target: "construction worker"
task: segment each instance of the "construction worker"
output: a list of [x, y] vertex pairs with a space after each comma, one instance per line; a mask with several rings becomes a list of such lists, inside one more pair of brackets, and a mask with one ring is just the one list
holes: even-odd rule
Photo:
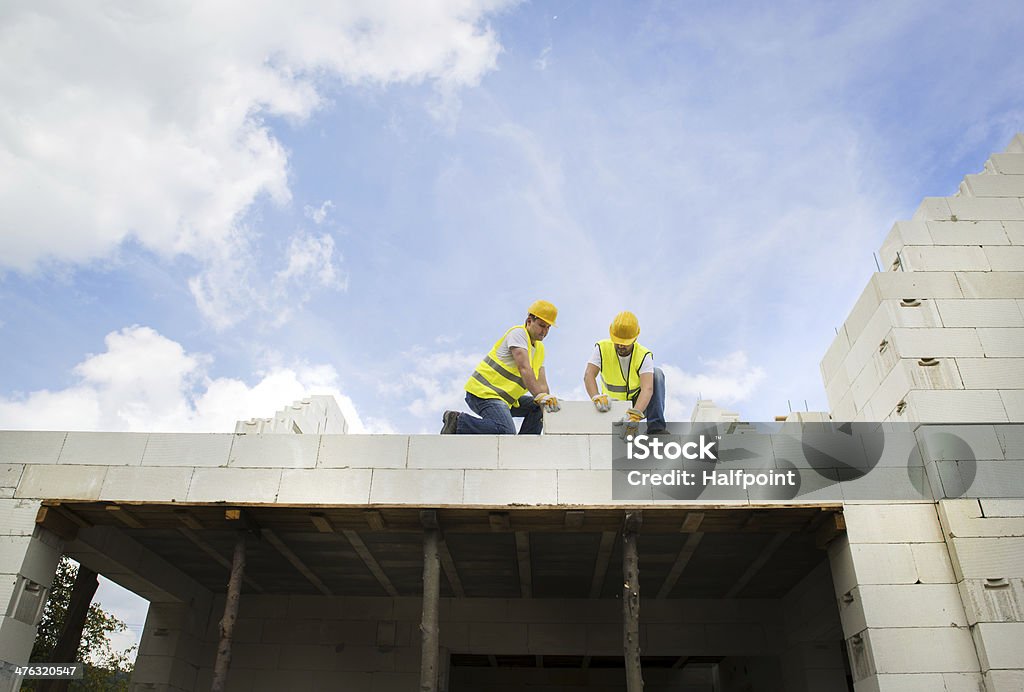
[[[655, 366], [652, 352], [636, 342], [640, 332], [637, 316], [626, 310], [616, 315], [609, 329], [610, 338], [597, 342], [584, 374], [584, 385], [597, 410], [603, 413], [610, 410], [609, 398], [630, 401], [632, 406], [622, 420], [630, 429], [635, 429], [640, 420], [647, 417], [648, 433], [665, 432], [666, 424], [664, 416], [665, 398], [665, 380], [663, 371]], [[601, 374], [601, 389], [599, 392], [596, 379]]]
[[543, 365], [545, 350], [542, 342], [557, 318], [557, 308], [548, 301], [537, 300], [530, 307], [524, 324], [510, 327], [497, 341], [472, 374], [465, 385], [467, 405], [480, 417], [454, 411], [444, 411], [441, 434], [516, 434], [513, 417], [524, 417], [519, 434], [540, 434], [543, 422], [543, 408], [552, 413], [560, 409], [558, 398], [550, 394]]

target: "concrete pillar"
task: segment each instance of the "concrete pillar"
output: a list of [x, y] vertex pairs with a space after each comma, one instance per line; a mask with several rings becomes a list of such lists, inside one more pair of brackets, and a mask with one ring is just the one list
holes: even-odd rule
[[14, 676], [14, 666], [27, 663], [32, 649], [36, 633], [63, 548], [63, 541], [55, 534], [34, 524], [39, 502], [32, 500], [0, 499], [0, 604], [5, 608], [0, 615], [0, 690], [18, 690], [19, 683]]
[[844, 508], [848, 533], [829, 545], [830, 563], [856, 692], [900, 692], [949, 689], [982, 689], [981, 668], [963, 609], [934, 503], [915, 504], [848, 504]]

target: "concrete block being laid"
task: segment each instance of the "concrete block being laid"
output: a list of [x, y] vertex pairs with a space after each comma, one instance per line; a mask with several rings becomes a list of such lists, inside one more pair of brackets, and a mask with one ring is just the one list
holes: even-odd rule
[[561, 410], [555, 413], [545, 414], [544, 421], [544, 435], [568, 435], [572, 434], [589, 435], [612, 435], [612, 423], [622, 418], [631, 405], [628, 401], [611, 400], [611, 412], [601, 413], [596, 410], [592, 402], [586, 401], [561, 401]]

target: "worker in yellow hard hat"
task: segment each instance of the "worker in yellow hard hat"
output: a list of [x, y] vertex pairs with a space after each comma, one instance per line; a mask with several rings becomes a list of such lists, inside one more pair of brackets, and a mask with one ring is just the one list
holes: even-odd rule
[[[597, 342], [584, 374], [584, 385], [598, 412], [610, 411], [610, 399], [629, 400], [632, 405], [623, 421], [634, 426], [646, 416], [649, 434], [665, 431], [665, 379], [663, 371], [655, 366], [652, 352], [637, 342], [640, 331], [638, 319], [632, 312], [624, 311], [616, 315], [609, 328], [609, 338]], [[597, 383], [597, 375], [601, 375], [601, 388], [599, 392]]]
[[444, 411], [441, 434], [516, 434], [513, 417], [524, 417], [519, 434], [541, 434], [544, 411], [555, 412], [561, 408], [558, 399], [550, 393], [543, 364], [545, 355], [543, 341], [557, 318], [557, 308], [549, 301], [537, 300], [529, 308], [524, 324], [511, 326], [495, 343], [489, 352], [477, 366], [465, 385], [467, 404], [478, 416], [452, 411]]

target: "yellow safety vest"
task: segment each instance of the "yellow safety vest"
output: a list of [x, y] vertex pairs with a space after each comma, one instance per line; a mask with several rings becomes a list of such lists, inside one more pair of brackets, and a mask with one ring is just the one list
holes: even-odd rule
[[[497, 358], [497, 350], [510, 332], [514, 329], [526, 329], [521, 324], [508, 329], [495, 343], [491, 350], [478, 365], [465, 385], [465, 390], [478, 397], [486, 399], [500, 398], [511, 408], [516, 405], [519, 398], [528, 392], [517, 367], [510, 369]], [[527, 335], [529, 361], [535, 377], [539, 377], [539, 373], [544, 361], [544, 347], [542, 342], [533, 342]]]
[[597, 343], [601, 354], [601, 367], [602, 389], [603, 393], [614, 399], [625, 400], [634, 400], [640, 393], [640, 380], [639, 369], [645, 357], [652, 352], [637, 343], [633, 345], [628, 372], [624, 374], [621, 368], [621, 364], [613, 342], [608, 338]]

